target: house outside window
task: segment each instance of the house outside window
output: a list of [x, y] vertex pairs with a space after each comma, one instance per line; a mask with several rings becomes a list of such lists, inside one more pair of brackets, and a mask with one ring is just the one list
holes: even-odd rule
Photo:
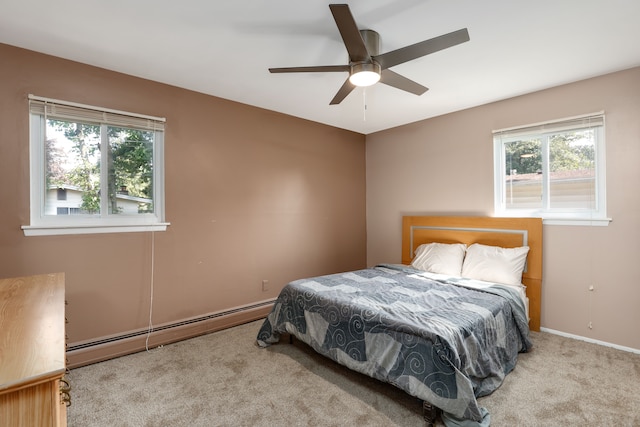
[[495, 212], [497, 216], [516, 217], [530, 216], [543, 218], [546, 224], [607, 225], [609, 220], [606, 216], [606, 207], [604, 117], [602, 113], [539, 124], [494, 131], [494, 170]]
[[164, 119], [37, 97], [29, 95], [30, 125], [31, 191], [31, 223], [23, 228], [26, 235], [65, 234], [165, 230], [167, 224], [164, 219], [164, 184], [163, 171]]

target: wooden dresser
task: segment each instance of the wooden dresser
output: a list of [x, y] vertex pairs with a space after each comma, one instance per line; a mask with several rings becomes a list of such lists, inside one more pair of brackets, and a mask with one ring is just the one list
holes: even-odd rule
[[66, 369], [65, 348], [65, 279], [63, 273], [41, 275], [4, 279], [0, 279], [0, 426], [23, 427], [31, 427], [66, 426], [66, 405], [69, 401], [69, 390], [63, 378]]

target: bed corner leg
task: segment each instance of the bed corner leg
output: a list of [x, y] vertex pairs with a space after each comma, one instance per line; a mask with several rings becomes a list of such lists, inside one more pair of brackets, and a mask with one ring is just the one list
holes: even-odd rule
[[438, 414], [438, 408], [426, 401], [423, 401], [423, 417], [425, 421], [427, 427], [431, 427], [435, 426], [436, 419]]

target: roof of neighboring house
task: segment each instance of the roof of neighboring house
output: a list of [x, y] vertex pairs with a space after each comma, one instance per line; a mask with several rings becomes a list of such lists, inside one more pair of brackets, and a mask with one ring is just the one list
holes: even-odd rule
[[[116, 192], [116, 199], [127, 200], [132, 201], [140, 203], [152, 203], [153, 201], [152, 199], [135, 196], [130, 195], [119, 192]], [[74, 191], [83, 192], [83, 191], [80, 187], [68, 184], [52, 184], [47, 187], [51, 190], [55, 190], [59, 189], [70, 190]]]

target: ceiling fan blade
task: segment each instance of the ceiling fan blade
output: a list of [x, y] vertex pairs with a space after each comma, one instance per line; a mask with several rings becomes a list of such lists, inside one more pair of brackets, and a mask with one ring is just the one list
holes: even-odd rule
[[457, 45], [471, 40], [466, 28], [427, 40], [373, 57], [373, 60], [379, 63], [383, 70], [426, 55]]
[[337, 93], [332, 100], [331, 99], [330, 105], [334, 105], [339, 104], [343, 100], [355, 89], [355, 85], [354, 85], [347, 79], [343, 84]]
[[381, 77], [380, 82], [396, 88], [402, 90], [412, 93], [416, 95], [421, 95], [429, 89], [421, 85], [416, 82], [405, 77], [388, 69], [381, 71]]
[[350, 72], [350, 65], [331, 65], [329, 66], [313, 66], [295, 67], [273, 68], [269, 68], [270, 73], [286, 73], [309, 72], [344, 72], [342, 71]]
[[348, 5], [344, 4], [330, 4], [329, 6], [333, 15], [337, 26], [349, 55], [350, 61], [355, 62], [369, 61], [371, 57], [363, 40], [359, 30], [351, 13]]

